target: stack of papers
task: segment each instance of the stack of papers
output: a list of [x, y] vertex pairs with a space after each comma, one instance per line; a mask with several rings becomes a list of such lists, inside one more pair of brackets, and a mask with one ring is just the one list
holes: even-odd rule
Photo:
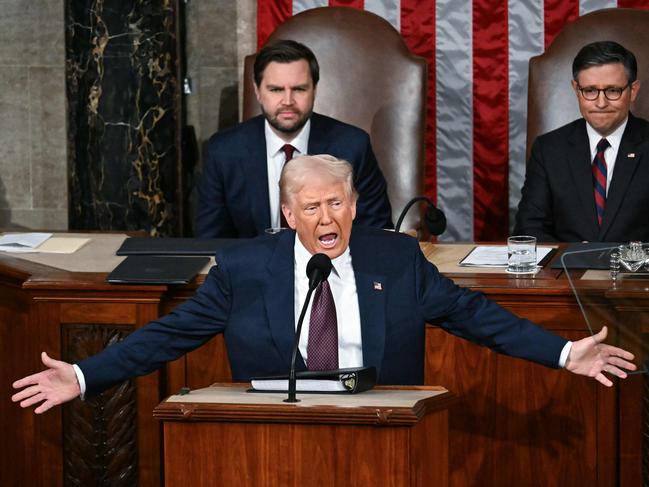
[[[507, 267], [508, 263], [508, 247], [505, 245], [481, 245], [475, 247], [458, 265], [463, 266], [500, 267]], [[536, 257], [537, 265], [554, 249], [552, 247], [537, 246]]]
[[53, 235], [50, 233], [18, 233], [16, 234], [6, 234], [0, 237], [0, 250], [8, 252], [32, 252]]
[[45, 233], [35, 232], [33, 233], [28, 233], [6, 234], [0, 237], [0, 251], [15, 253], [51, 253], [70, 254], [75, 252], [91, 240], [88, 238], [66, 237], [53, 237], [51, 233]]

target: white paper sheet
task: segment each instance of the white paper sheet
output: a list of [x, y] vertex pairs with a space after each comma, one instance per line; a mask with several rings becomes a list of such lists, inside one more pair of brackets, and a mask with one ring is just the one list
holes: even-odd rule
[[[473, 266], [496, 267], [507, 267], [508, 258], [507, 245], [478, 245], [458, 264], [461, 266]], [[538, 246], [536, 259], [537, 265], [553, 250], [553, 247]]]
[[35, 233], [22, 233], [6, 234], [0, 237], [0, 251], [13, 252], [33, 252], [44, 242], [52, 236], [52, 233], [33, 232]]

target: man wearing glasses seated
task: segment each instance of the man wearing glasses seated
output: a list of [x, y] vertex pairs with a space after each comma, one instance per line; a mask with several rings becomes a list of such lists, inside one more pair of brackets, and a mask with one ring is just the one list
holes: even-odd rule
[[640, 82], [637, 78], [637, 64], [635, 55], [616, 42], [602, 41], [585, 45], [575, 57], [572, 67], [574, 88], [582, 118], [541, 136], [534, 142], [516, 219], [515, 234], [535, 235], [540, 241], [582, 241], [627, 242], [631, 240], [649, 241], [649, 122], [633, 116], [629, 110], [639, 91]]

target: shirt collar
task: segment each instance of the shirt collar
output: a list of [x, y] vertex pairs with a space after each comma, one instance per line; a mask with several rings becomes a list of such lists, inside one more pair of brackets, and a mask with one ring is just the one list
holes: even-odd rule
[[612, 148], [617, 149], [621, 143], [621, 139], [625, 129], [628, 122], [628, 114], [627, 116], [621, 125], [616, 129], [612, 133], [605, 137], [602, 137], [587, 121], [586, 126], [591, 153], [595, 153], [597, 145], [602, 138], [606, 138]]
[[[295, 263], [299, 278], [306, 277], [305, 273], [308, 262], [312, 256], [312, 255], [304, 246], [300, 240], [299, 236], [296, 234], [294, 249]], [[349, 248], [348, 246], [341, 255], [332, 260], [333, 270], [338, 277], [343, 277], [342, 273], [348, 268], [351, 268], [351, 256]]]
[[297, 150], [299, 154], [307, 154], [308, 150], [308, 143], [310, 132], [311, 119], [309, 118], [306, 123], [294, 138], [290, 142], [286, 142], [277, 135], [272, 129], [268, 120], [265, 120], [264, 129], [266, 144], [267, 157], [270, 158], [275, 156], [285, 144], [289, 143]]

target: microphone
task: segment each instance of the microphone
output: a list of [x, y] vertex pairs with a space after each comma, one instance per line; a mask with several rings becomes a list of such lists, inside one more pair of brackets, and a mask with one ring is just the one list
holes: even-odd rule
[[428, 231], [432, 235], [440, 235], [446, 230], [447, 222], [444, 213], [435, 206], [430, 199], [424, 196], [418, 196], [413, 198], [406, 204], [399, 217], [395, 228], [395, 232], [399, 232], [400, 227], [409, 209], [416, 203], [422, 201], [427, 202], [427, 208], [424, 217], [424, 223]]
[[327, 279], [332, 269], [331, 259], [326, 254], [318, 253], [311, 257], [306, 268], [306, 274], [309, 280], [309, 286], [306, 298], [301, 311], [296, 329], [293, 347], [288, 384], [288, 397], [283, 401], [291, 403], [300, 402], [296, 397], [296, 377], [295, 364], [299, 346], [302, 326], [307, 308], [313, 292], [321, 282]]

